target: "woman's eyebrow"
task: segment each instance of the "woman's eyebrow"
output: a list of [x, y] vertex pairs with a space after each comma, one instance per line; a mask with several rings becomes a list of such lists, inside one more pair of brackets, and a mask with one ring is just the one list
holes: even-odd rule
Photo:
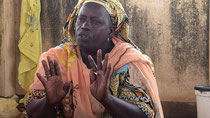
[[92, 16], [91, 19], [100, 19], [100, 17], [94, 16]]
[[[90, 16], [91, 19], [99, 19], [101, 17], [95, 16]], [[84, 14], [80, 14], [80, 15], [77, 16], [79, 17], [88, 17]]]
[[83, 14], [81, 14], [77, 16], [81, 17], [85, 17], [87, 16]]

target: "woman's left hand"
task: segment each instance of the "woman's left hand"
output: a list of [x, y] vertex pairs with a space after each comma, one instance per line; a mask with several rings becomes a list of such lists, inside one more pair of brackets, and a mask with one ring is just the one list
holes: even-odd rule
[[107, 53], [105, 56], [104, 62], [102, 64], [102, 52], [103, 51], [99, 50], [97, 52], [97, 65], [95, 62], [93, 58], [89, 55], [88, 58], [91, 68], [90, 73], [90, 89], [93, 96], [100, 102], [102, 102], [108, 95], [108, 87], [107, 89], [108, 80], [110, 77], [111, 68], [111, 64], [108, 64], [108, 60], [109, 56]]

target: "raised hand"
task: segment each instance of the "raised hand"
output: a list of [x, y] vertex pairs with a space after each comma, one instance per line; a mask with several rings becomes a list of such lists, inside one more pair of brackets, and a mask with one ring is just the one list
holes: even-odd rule
[[[71, 87], [72, 89], [72, 82], [69, 82], [63, 83], [61, 74], [60, 69], [56, 60], [52, 61], [52, 59], [48, 56], [47, 58], [49, 66], [49, 69], [47, 63], [44, 59], [42, 62], [43, 68], [44, 66], [45, 76], [43, 76], [39, 73], [37, 73], [37, 76], [39, 80], [40, 80], [43, 85], [45, 89], [46, 94], [47, 102], [52, 105], [56, 105], [58, 103], [65, 97], [68, 92]], [[43, 78], [45, 77], [46, 79]]]
[[95, 62], [93, 58], [89, 55], [88, 58], [91, 68], [90, 75], [90, 84], [91, 82], [90, 89], [92, 94], [99, 102], [103, 101], [106, 96], [107, 98], [108, 92], [107, 86], [108, 80], [110, 78], [111, 66], [112, 65], [108, 64], [108, 59], [109, 55], [107, 54], [106, 53], [104, 61], [102, 64], [102, 52], [103, 51], [99, 50], [97, 52], [97, 65]]

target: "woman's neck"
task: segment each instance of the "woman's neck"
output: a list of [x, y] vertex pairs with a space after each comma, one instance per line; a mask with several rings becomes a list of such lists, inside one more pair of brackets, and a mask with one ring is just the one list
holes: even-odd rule
[[[97, 50], [91, 51], [84, 49], [80, 48], [80, 53], [84, 64], [89, 68], [90, 68], [90, 65], [88, 59], [88, 55], [91, 55], [96, 63], [97, 59]], [[114, 46], [114, 43], [110, 40], [107, 44], [107, 46], [106, 44], [102, 50], [102, 60], [103, 60], [106, 53], [110, 53]]]

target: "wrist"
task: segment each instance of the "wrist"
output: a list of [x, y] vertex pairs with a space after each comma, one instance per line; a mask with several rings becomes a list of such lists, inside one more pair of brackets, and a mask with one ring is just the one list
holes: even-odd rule
[[107, 95], [103, 97], [105, 98], [101, 100], [101, 102], [104, 106], [111, 102], [112, 100], [112, 95], [108, 94]]
[[48, 108], [53, 108], [57, 105], [55, 104], [51, 104], [47, 98], [46, 96], [42, 98], [45, 104]]

